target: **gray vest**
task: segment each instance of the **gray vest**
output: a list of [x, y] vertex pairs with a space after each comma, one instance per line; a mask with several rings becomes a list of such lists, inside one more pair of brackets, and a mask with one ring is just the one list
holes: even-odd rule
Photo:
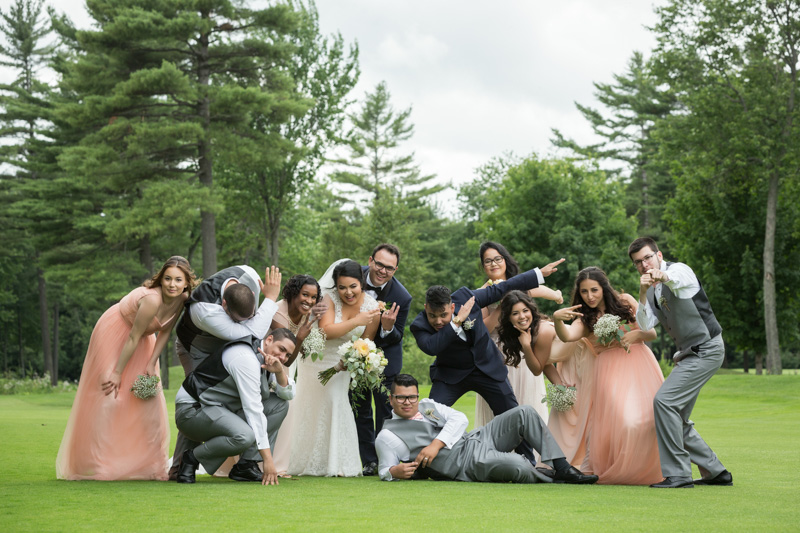
[[[256, 351], [261, 341], [253, 337], [248, 337], [228, 342], [216, 352], [207, 358], [192, 372], [187, 376], [183, 383], [183, 388], [196, 400], [204, 405], [222, 406], [234, 413], [242, 410], [241, 398], [235, 382], [222, 364], [222, 355], [226, 349], [233, 345], [242, 344], [249, 346], [254, 352], [253, 357], [263, 364], [263, 357]], [[269, 373], [261, 373], [261, 392], [262, 402], [267, 400], [270, 394], [269, 385]]]
[[[655, 286], [651, 286], [647, 292], [647, 298], [659, 321], [663, 325], [678, 347], [678, 352], [674, 355], [679, 359], [692, 352], [696, 352], [698, 346], [722, 333], [722, 329], [712, 310], [706, 294], [701, 285], [698, 292], [691, 299], [682, 299], [675, 296], [666, 284], [662, 284], [660, 301], [656, 301], [655, 294]], [[673, 264], [668, 262], [667, 266]]]
[[[467, 444], [471, 441], [468, 438], [470, 434], [466, 434], [450, 449], [442, 448], [432, 463], [431, 467], [417, 469], [422, 475], [437, 479], [443, 479], [463, 481], [473, 481], [465, 474], [470, 465], [467, 460], [469, 452]], [[386, 419], [383, 424], [383, 430], [387, 430], [396, 435], [409, 448], [412, 461], [423, 448], [431, 444], [440, 432], [441, 428], [422, 420], [393, 419]]]

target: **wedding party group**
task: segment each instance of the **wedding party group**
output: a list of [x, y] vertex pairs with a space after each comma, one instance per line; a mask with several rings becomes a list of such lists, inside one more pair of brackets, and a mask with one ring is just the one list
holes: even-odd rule
[[[478, 289], [433, 286], [427, 289], [423, 308], [408, 327], [420, 350], [431, 357], [429, 398], [420, 398], [417, 378], [403, 371], [403, 343], [412, 297], [397, 277], [402, 251], [390, 243], [377, 244], [365, 265], [350, 259], [336, 260], [319, 279], [303, 273], [284, 281], [274, 265], [262, 277], [248, 265], [231, 266], [199, 282], [186, 259], [174, 256], [151, 278], [101, 315], [92, 333], [77, 392], [55, 464], [59, 480], [168, 480], [195, 484], [197, 471], [271, 486], [291, 476], [376, 476], [385, 481], [423, 479], [487, 482], [649, 485], [655, 488], [691, 488], [697, 485], [733, 485], [732, 477], [689, 420], [700, 391], [724, 361], [723, 333], [701, 284], [689, 265], [665, 261], [654, 239], [643, 237], [631, 243], [627, 254], [641, 277], [638, 298], [615, 290], [602, 269], [588, 266], [577, 274], [569, 303], [549, 317], [538, 311], [537, 297], [564, 304], [562, 294], [544, 283], [565, 259], [523, 272], [503, 244], [483, 242], [477, 254], [488, 280]], [[175, 397], [176, 446], [169, 461], [169, 425], [165, 395], [158, 384], [159, 358], [175, 328], [175, 350], [186, 376]], [[675, 344], [674, 367], [666, 380], [647, 342], [654, 340], [659, 322]], [[451, 407], [469, 391], [477, 393], [474, 430], [468, 432], [468, 416]], [[691, 463], [696, 464], [702, 477], [693, 480]]]

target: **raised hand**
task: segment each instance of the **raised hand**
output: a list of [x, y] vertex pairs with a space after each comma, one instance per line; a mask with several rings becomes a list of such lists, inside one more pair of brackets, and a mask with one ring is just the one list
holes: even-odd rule
[[323, 299], [313, 306], [310, 313], [313, 318], [314, 319], [310, 319], [312, 325], [314, 321], [318, 320], [327, 312], [328, 308], [327, 301]]
[[284, 367], [282, 362], [279, 358], [266, 354], [260, 347], [258, 350], [264, 358], [264, 362], [260, 367], [274, 374], [278, 374], [284, 371]]
[[355, 318], [356, 324], [359, 326], [366, 326], [372, 323], [375, 319], [379, 317], [381, 312], [379, 308], [360, 312]]
[[260, 289], [265, 298], [277, 302], [279, 296], [281, 280], [282, 277], [278, 267], [273, 265], [265, 270], [265, 280], [263, 283], [259, 280]]
[[399, 311], [399, 307], [395, 301], [388, 311], [384, 311], [381, 315], [381, 328], [387, 331], [392, 331]]
[[558, 270], [556, 267], [560, 264], [566, 260], [563, 258], [548, 264], [539, 269], [544, 277], [547, 277]]
[[457, 315], [458, 322], [462, 323], [468, 318], [471, 311], [474, 305], [475, 301], [475, 297], [473, 296], [461, 307]]
[[562, 308], [558, 310], [552, 315], [553, 319], [563, 321], [569, 321], [577, 317], [581, 317], [584, 315], [576, 310], [582, 306], [580, 304], [574, 306]]

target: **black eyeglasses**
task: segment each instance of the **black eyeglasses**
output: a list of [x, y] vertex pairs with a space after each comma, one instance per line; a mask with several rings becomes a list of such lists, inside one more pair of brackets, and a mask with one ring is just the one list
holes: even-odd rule
[[419, 399], [419, 395], [392, 395], [395, 400], [400, 403], [408, 403], [412, 404], [417, 403]]
[[377, 270], [383, 270], [387, 272], [387, 273], [391, 273], [397, 270], [397, 267], [386, 265], [374, 259], [372, 259], [372, 260], [375, 265]]
[[497, 256], [493, 258], [487, 258], [483, 260], [483, 265], [488, 266], [494, 263], [498, 265], [502, 264], [504, 262], [504, 258], [501, 256]]
[[640, 266], [645, 262], [649, 262], [655, 255], [656, 257], [656, 253], [652, 253], [652, 254], [647, 255], [640, 259], [636, 260], [633, 261], [634, 266], [638, 268]]

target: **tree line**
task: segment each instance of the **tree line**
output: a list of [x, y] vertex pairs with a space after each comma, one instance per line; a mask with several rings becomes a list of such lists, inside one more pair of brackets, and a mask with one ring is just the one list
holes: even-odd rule
[[[633, 53], [626, 71], [595, 87], [598, 106], [577, 104], [601, 142], [580, 146], [565, 132], [553, 130], [558, 157], [502, 155], [491, 159], [456, 186], [444, 184], [422, 170], [402, 144], [414, 135], [410, 109], [395, 109], [385, 82], [361, 96], [352, 93], [359, 77], [358, 47], [339, 34], [323, 35], [314, 3], [280, 1], [259, 9], [228, 0], [191, 3], [178, 0], [86, 0], [92, 29], [80, 29], [42, 0], [16, 0], [0, 17], [0, 61], [15, 77], [0, 85], [0, 218], [4, 245], [0, 259], [0, 340], [3, 372], [49, 372], [51, 376], [77, 379], [94, 322], [106, 308], [147, 277], [167, 256], [183, 254], [203, 277], [231, 264], [279, 265], [287, 277], [298, 272], [320, 275], [332, 260], [345, 256], [364, 262], [377, 242], [390, 241], [402, 249], [399, 277], [415, 297], [413, 313], [420, 311], [425, 289], [432, 284], [480, 286], [483, 280], [476, 249], [483, 239], [501, 241], [527, 269], [564, 255], [569, 261], [547, 282], [568, 293], [577, 270], [593, 264], [604, 268], [616, 286], [635, 293], [638, 278], [624, 251], [637, 235], [655, 235], [667, 256], [690, 264], [702, 280], [725, 331], [730, 365], [760, 367], [764, 358], [771, 374], [798, 365], [798, 294], [796, 281], [800, 231], [796, 110], [798, 23], [797, 2], [739, 0], [726, 3], [673, 1], [658, 10], [657, 45], [649, 54]], [[409, 369], [424, 376], [429, 359], [417, 351], [410, 334], [405, 341]], [[435, 193], [454, 186], [460, 199], [457, 214], [440, 204]], [[667, 355], [670, 341], [661, 334], [654, 350]]]

